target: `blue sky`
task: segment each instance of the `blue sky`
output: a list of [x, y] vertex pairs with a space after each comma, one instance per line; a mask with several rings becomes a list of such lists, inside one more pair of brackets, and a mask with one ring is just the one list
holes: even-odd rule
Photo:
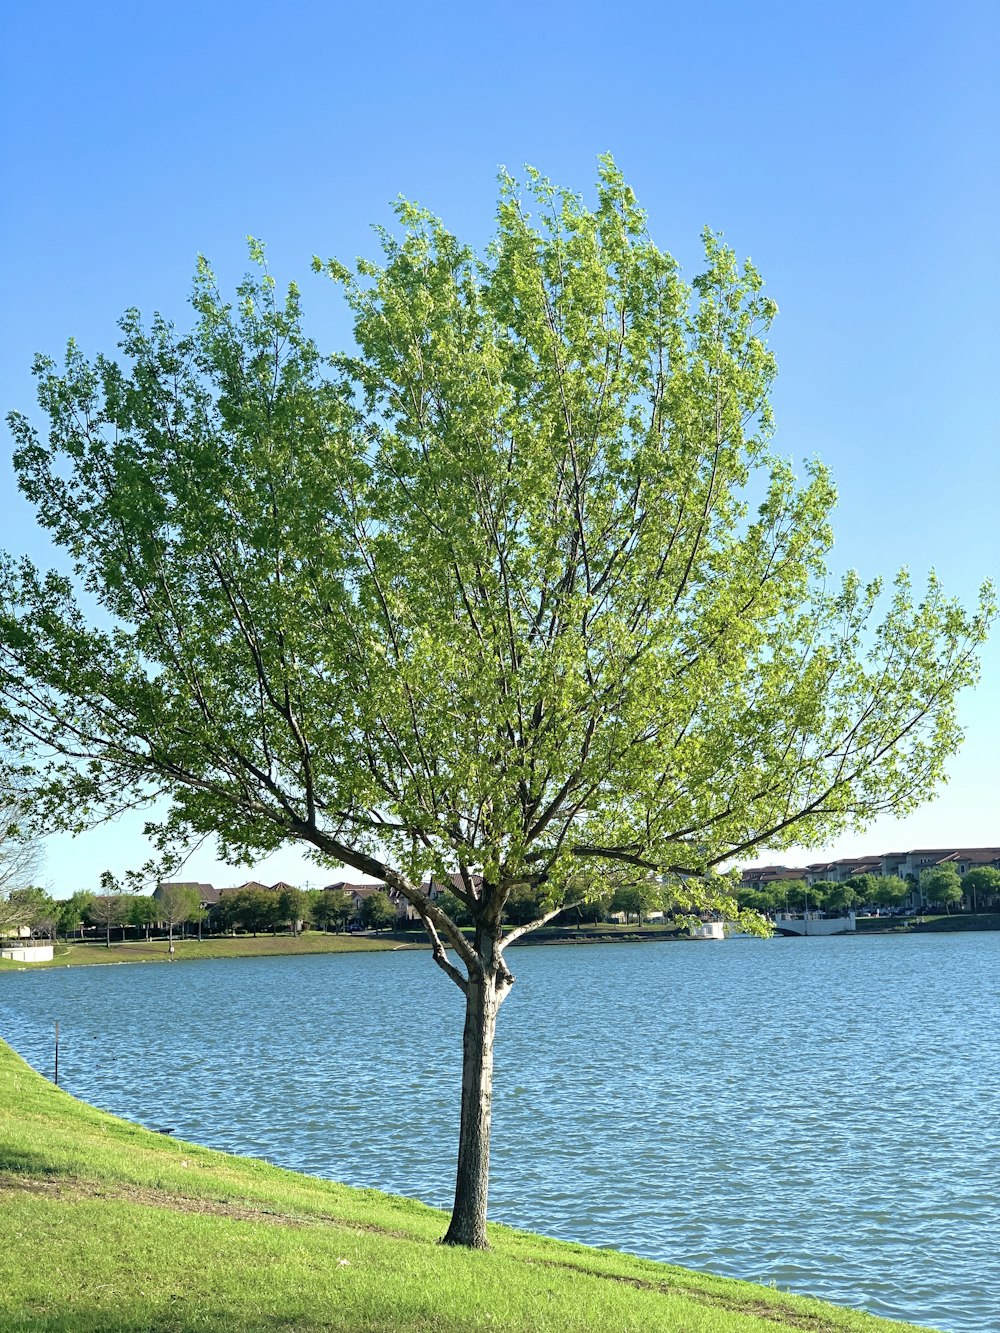
[[[491, 232], [497, 166], [533, 163], [558, 183], [588, 192], [599, 151], [611, 150], [649, 213], [652, 234], [693, 273], [705, 223], [755, 260], [781, 310], [772, 338], [781, 371], [775, 395], [779, 450], [797, 459], [820, 454], [840, 484], [836, 562], [869, 573], [936, 568], [948, 589], [970, 599], [983, 577], [997, 575], [997, 409], [1000, 177], [1000, 9], [993, 3], [711, 3], [399, 5], [175, 3], [159, 7], [101, 3], [32, 5], [12, 0], [0, 20], [5, 73], [0, 90], [4, 299], [0, 335], [0, 409], [32, 409], [31, 355], [58, 354], [71, 334], [89, 354], [113, 347], [116, 319], [127, 305], [183, 319], [197, 252], [209, 255], [225, 285], [244, 271], [246, 234], [265, 239], [276, 277], [300, 280], [313, 331], [332, 346], [347, 337], [332, 285], [309, 275], [309, 257], [372, 253], [371, 223], [389, 221], [389, 204], [399, 193], [426, 204], [464, 238], [481, 245]], [[905, 821], [888, 820], [808, 856], [924, 845], [1000, 844], [1000, 634], [985, 652], [982, 686], [961, 705], [968, 739], [939, 798]], [[50, 839], [45, 876], [59, 893], [95, 885], [100, 871], [143, 861], [138, 819], [76, 839]], [[14, 491], [6, 432], [0, 445], [1, 545], [46, 558], [28, 510]], [[325, 882], [327, 874], [290, 850], [255, 868], [262, 875]], [[192, 857], [187, 872], [222, 884], [249, 876], [218, 865], [207, 848]]]

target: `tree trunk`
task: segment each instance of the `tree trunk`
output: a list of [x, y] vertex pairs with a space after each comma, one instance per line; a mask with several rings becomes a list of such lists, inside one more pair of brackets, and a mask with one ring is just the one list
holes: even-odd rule
[[441, 1243], [487, 1249], [486, 1223], [488, 1195], [494, 1037], [500, 998], [497, 971], [486, 971], [482, 980], [469, 979], [463, 1040], [463, 1066], [460, 1133], [454, 1209], [448, 1229]]

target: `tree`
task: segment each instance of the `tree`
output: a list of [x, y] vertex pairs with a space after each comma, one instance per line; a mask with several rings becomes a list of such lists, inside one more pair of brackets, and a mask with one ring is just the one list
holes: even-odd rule
[[290, 933], [297, 934], [308, 921], [310, 905], [309, 899], [303, 890], [289, 886], [280, 891], [277, 896], [276, 913], [278, 921], [287, 924]]
[[214, 920], [218, 928], [223, 931], [231, 931], [235, 934], [236, 927], [240, 920], [240, 896], [238, 891], [227, 891], [220, 894], [219, 900], [214, 910]]
[[247, 887], [226, 895], [227, 909], [235, 914], [235, 918], [244, 930], [250, 930], [255, 938], [259, 930], [276, 929], [278, 921], [277, 906], [277, 895], [263, 888]]
[[193, 885], [181, 883], [165, 883], [160, 885], [155, 895], [158, 908], [158, 919], [168, 927], [168, 952], [174, 953], [174, 928], [192, 920], [201, 909], [198, 891]]
[[150, 926], [161, 919], [161, 914], [155, 899], [151, 895], [136, 894], [130, 896], [127, 905], [127, 920], [137, 931], [144, 930], [146, 939], [149, 940], [149, 930]]
[[777, 886], [780, 890], [780, 895], [784, 904], [792, 911], [804, 911], [808, 907], [815, 909], [822, 898], [822, 889], [817, 890], [811, 889], [803, 879], [789, 881], [781, 881]]
[[472, 924], [472, 916], [464, 902], [448, 890], [444, 890], [438, 894], [436, 901], [439, 908], [448, 915], [450, 919], [460, 926], [467, 926]]
[[338, 889], [329, 889], [325, 890], [313, 890], [310, 895], [312, 899], [311, 916], [314, 924], [327, 931], [344, 929], [353, 911], [353, 904], [347, 893]]
[[825, 890], [821, 899], [823, 908], [828, 912], [842, 912], [854, 907], [862, 900], [859, 896], [860, 891], [852, 881], [848, 880], [842, 883], [835, 883]]
[[29, 930], [34, 934], [41, 932], [53, 939], [58, 918], [58, 906], [45, 890], [36, 885], [10, 889], [0, 906], [0, 935], [5, 930], [10, 931]]
[[110, 935], [112, 928], [122, 925], [126, 919], [128, 906], [125, 896], [115, 889], [113, 880], [108, 872], [103, 872], [101, 878], [102, 892], [92, 896], [87, 912], [87, 919], [90, 924], [105, 928], [105, 946], [110, 949]]
[[610, 911], [623, 913], [627, 925], [630, 914], [635, 916], [637, 925], [641, 927], [643, 915], [661, 905], [662, 895], [656, 886], [647, 881], [622, 884], [615, 889], [610, 900]]
[[958, 904], [962, 898], [962, 889], [961, 878], [956, 867], [948, 862], [939, 865], [927, 867], [920, 872], [919, 883], [922, 894], [929, 904], [945, 907], [946, 911], [950, 916], [951, 907]]
[[[543, 893], [530, 885], [524, 884], [513, 887], [508, 897], [505, 912], [507, 920], [516, 925], [522, 925], [530, 922], [545, 911]], [[445, 905], [444, 910], [449, 910], [450, 904]], [[455, 913], [449, 911], [450, 915], [457, 918]], [[459, 909], [463, 905], [459, 901]]]
[[89, 920], [93, 903], [94, 896], [90, 891], [78, 890], [71, 897], [60, 904], [59, 918], [58, 925], [66, 937], [73, 932], [81, 928], [84, 920]]
[[[291, 840], [385, 884], [415, 908], [432, 942], [432, 957], [466, 999], [458, 1160], [449, 1242], [485, 1247], [494, 1036], [498, 1012], [513, 984], [508, 946], [557, 914], [581, 869], [676, 875], [689, 904], [739, 914], [719, 868], [757, 848], [824, 841], [853, 822], [914, 808], [933, 788], [960, 739], [954, 698], [973, 679], [993, 600], [988, 588], [973, 613], [947, 598], [933, 576], [919, 599], [902, 573], [884, 599], [880, 582], [828, 574], [834, 485], [821, 464], [806, 464], [802, 482], [768, 447], [773, 358], [764, 341], [775, 310], [755, 269], [706, 232], [704, 269], [689, 286], [651, 238], [641, 209], [610, 159], [601, 160], [595, 209], [532, 172], [526, 188], [502, 175], [495, 240], [477, 257], [425, 211], [402, 201], [381, 262], [314, 264], [339, 284], [354, 315], [353, 353], [326, 359], [304, 332], [297, 289], [281, 299], [267, 270], [246, 278], [229, 305], [200, 261], [190, 334], [130, 311], [122, 321], [121, 357], [35, 361], [45, 433], [20, 414], [10, 416], [20, 488], [76, 572], [43, 574], [25, 559], [0, 565], [0, 727], [46, 826], [75, 829], [161, 793], [170, 811], [150, 829], [165, 854], [212, 832], [224, 857], [247, 861]], [[470, 938], [420, 887], [425, 874], [448, 879], [474, 921]], [[523, 926], [503, 926], [507, 898], [521, 883], [544, 891], [545, 911]]]
[[908, 881], [895, 875], [887, 875], [881, 877], [877, 877], [870, 901], [874, 902], [877, 906], [892, 907], [898, 907], [903, 903], [911, 887]]
[[362, 902], [360, 912], [361, 921], [366, 928], [373, 929], [377, 932], [381, 929], [391, 927], [396, 921], [396, 911], [387, 894], [381, 891], [376, 891], [365, 897]]
[[977, 867], [966, 873], [961, 880], [962, 893], [969, 899], [971, 912], [976, 912], [981, 905], [991, 903], [1000, 893], [1000, 870], [992, 867]]

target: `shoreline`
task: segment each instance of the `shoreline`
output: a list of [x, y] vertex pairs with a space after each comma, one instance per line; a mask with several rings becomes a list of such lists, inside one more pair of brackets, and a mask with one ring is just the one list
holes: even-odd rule
[[[448, 1214], [407, 1197], [347, 1185], [177, 1139], [100, 1110], [54, 1086], [0, 1039], [0, 1142], [5, 1152], [0, 1188], [10, 1238], [0, 1259], [10, 1327], [124, 1333], [138, 1329], [242, 1328], [259, 1333], [282, 1326], [309, 1333], [340, 1329], [433, 1329], [443, 1333], [553, 1333], [599, 1327], [607, 1333], [627, 1333], [641, 1327], [668, 1333], [709, 1326], [718, 1333], [791, 1333], [809, 1327], [820, 1333], [931, 1333], [930, 1329], [754, 1283], [491, 1223], [489, 1252], [473, 1252], [439, 1244]], [[59, 1282], [37, 1258], [59, 1237]]]
[[[383, 934], [328, 934], [309, 931], [297, 937], [278, 935], [209, 937], [203, 940], [175, 940], [175, 953], [167, 953], [167, 940], [111, 942], [110, 950], [105, 944], [91, 941], [56, 944], [59, 951], [51, 961], [30, 963], [0, 959], [0, 974], [60, 968], [199, 961], [235, 958], [308, 956], [321, 954], [364, 953], [429, 950], [429, 942], [408, 932], [387, 932]], [[688, 936], [665, 927], [652, 927], [611, 929], [554, 927], [520, 938], [513, 948], [623, 943], [638, 944], [679, 942], [709, 944], [713, 941], [692, 941]], [[986, 933], [1000, 929], [1000, 913], [931, 917], [904, 924], [891, 919], [859, 918], [865, 924], [854, 932], [828, 937], [839, 939], [892, 935], [908, 937], [927, 934]]]

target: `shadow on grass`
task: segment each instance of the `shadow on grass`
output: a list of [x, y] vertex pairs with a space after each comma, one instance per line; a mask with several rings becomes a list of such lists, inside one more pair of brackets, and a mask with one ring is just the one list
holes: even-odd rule
[[[156, 1333], [160, 1330], [176, 1333], [204, 1333], [208, 1330], [230, 1330], [234, 1333], [269, 1333], [274, 1330], [318, 1330], [331, 1327], [317, 1311], [317, 1319], [304, 1320], [300, 1315], [247, 1315], [246, 1311], [229, 1308], [212, 1308], [191, 1301], [191, 1309], [185, 1308], [185, 1302], [178, 1302], [167, 1309], [141, 1312], [75, 1309], [62, 1314], [9, 1310], [4, 1316], [3, 1333]], [[366, 1326], [374, 1330], [380, 1326], [376, 1323]]]
[[65, 1165], [55, 1165], [49, 1157], [36, 1152], [0, 1142], [0, 1173], [40, 1177], [65, 1175]]

